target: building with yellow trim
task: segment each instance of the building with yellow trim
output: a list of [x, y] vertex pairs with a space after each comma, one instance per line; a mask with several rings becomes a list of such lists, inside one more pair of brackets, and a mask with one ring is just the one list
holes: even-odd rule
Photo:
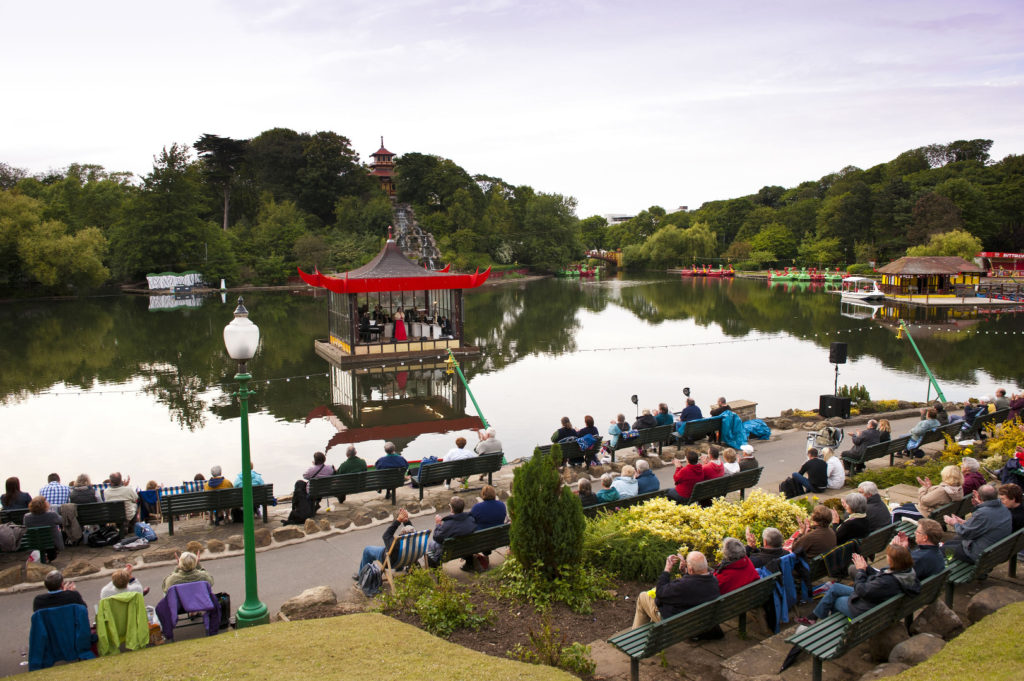
[[946, 256], [932, 256], [914, 257], [906, 256], [876, 270], [882, 277], [879, 287], [889, 298], [911, 300], [928, 297], [954, 297], [956, 285], [973, 286], [979, 284], [981, 275], [985, 270], [977, 265], [958, 257]]

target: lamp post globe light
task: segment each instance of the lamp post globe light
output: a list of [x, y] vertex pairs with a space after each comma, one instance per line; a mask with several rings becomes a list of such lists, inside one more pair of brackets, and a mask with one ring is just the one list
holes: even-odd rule
[[224, 329], [223, 336], [228, 355], [239, 363], [235, 380], [239, 382], [239, 390], [234, 394], [239, 398], [240, 408], [243, 495], [243, 519], [245, 600], [236, 613], [236, 623], [239, 628], [267, 623], [269, 619], [268, 607], [258, 599], [254, 530], [254, 515], [248, 429], [248, 399], [253, 393], [247, 388], [251, 377], [245, 364], [254, 356], [259, 344], [259, 329], [248, 317], [248, 312], [243, 304], [243, 299], [239, 297], [233, 320]]

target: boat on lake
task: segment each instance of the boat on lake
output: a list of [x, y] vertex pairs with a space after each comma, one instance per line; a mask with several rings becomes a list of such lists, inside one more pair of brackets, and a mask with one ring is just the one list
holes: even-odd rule
[[838, 291], [843, 301], [857, 301], [880, 300], [884, 299], [885, 295], [878, 287], [877, 282], [873, 279], [865, 277], [848, 277], [842, 281], [842, 288]]
[[681, 277], [714, 277], [718, 278], [735, 276], [735, 271], [731, 265], [726, 269], [720, 266], [716, 269], [706, 265], [701, 267], [692, 264], [691, 268], [680, 270]]

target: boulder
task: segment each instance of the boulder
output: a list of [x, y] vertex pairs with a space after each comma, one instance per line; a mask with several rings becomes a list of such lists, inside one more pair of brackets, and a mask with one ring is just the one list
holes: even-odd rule
[[318, 586], [305, 590], [300, 594], [284, 602], [279, 610], [290, 619], [300, 616], [302, 612], [313, 608], [337, 605], [337, 597], [334, 591], [328, 586]]
[[792, 409], [785, 409], [780, 412], [780, 416], [783, 417], [790, 417], [794, 415], [794, 410]]
[[660, 469], [665, 466], [665, 462], [657, 456], [651, 456], [646, 458], [652, 470]]
[[255, 548], [270, 546], [272, 539], [271, 529], [264, 527], [255, 530], [254, 535]]
[[937, 600], [922, 611], [914, 621], [911, 627], [911, 634], [929, 633], [948, 639], [962, 628], [963, 624], [958, 615], [941, 600]]
[[871, 638], [868, 644], [869, 652], [872, 661], [878, 663], [890, 661], [890, 654], [895, 647], [900, 643], [907, 640], [909, 637], [902, 622], [892, 625], [883, 631]]
[[897, 675], [910, 668], [907, 664], [888, 662], [877, 666], [860, 677], [859, 681], [877, 681], [875, 680]]
[[385, 508], [379, 508], [371, 512], [373, 517], [373, 518], [377, 520], [384, 520], [390, 518], [391, 514], [389, 510]]
[[793, 421], [787, 418], [776, 418], [773, 428], [777, 430], [791, 430], [794, 426]]
[[272, 534], [274, 541], [281, 542], [302, 538], [304, 535], [303, 531], [296, 527], [292, 526], [287, 526], [273, 530]]
[[143, 562], [149, 564], [167, 561], [176, 561], [176, 550], [172, 548], [159, 548], [145, 552], [142, 556]]
[[896, 645], [891, 652], [888, 662], [904, 664], [910, 666], [918, 664], [926, 660], [939, 651], [944, 647], [945, 641], [940, 637], [932, 634], [922, 633], [914, 636]]
[[366, 526], [371, 524], [372, 520], [368, 514], [364, 513], [358, 513], [353, 517], [352, 522], [355, 526], [360, 527]]
[[304, 534], [308, 535], [320, 532], [319, 524], [312, 518], [306, 519], [304, 524], [303, 529]]
[[231, 535], [225, 540], [226, 544], [223, 542], [218, 542], [219, 548], [215, 548], [212, 541], [208, 546], [209, 550], [212, 552], [221, 552], [227, 549], [234, 551], [244, 549], [244, 540], [242, 535]]
[[202, 543], [193, 539], [186, 544], [186, 550], [198, 556], [202, 554], [204, 547]]
[[348, 519], [343, 519], [336, 523], [335, 523], [334, 527], [341, 530], [346, 530], [352, 525], [352, 521]]
[[56, 569], [51, 565], [35, 562], [25, 564], [25, 569], [24, 582], [41, 582], [49, 572]]
[[1024, 599], [1024, 594], [1011, 588], [999, 586], [992, 586], [981, 591], [971, 598], [967, 608], [967, 617], [971, 623], [975, 623], [1004, 606]]
[[318, 521], [318, 525], [320, 530], [326, 532], [331, 530], [332, 528], [330, 521], [326, 518], [323, 518]]
[[75, 560], [62, 571], [65, 577], [68, 578], [78, 577], [96, 573], [101, 569], [84, 560]]
[[125, 567], [127, 565], [135, 565], [135, 561], [123, 556], [120, 556], [104, 561], [104, 567], [108, 569], [115, 570]]
[[414, 500], [406, 502], [404, 506], [410, 514], [415, 514], [420, 512], [421, 508], [419, 502]]
[[22, 582], [22, 564], [17, 564], [0, 570], [0, 588], [4, 588], [16, 585]]
[[[500, 489], [502, 490], [498, 490], [498, 498], [504, 501], [511, 497], [509, 490], [505, 489]], [[412, 505], [410, 503], [407, 507]], [[410, 509], [410, 513], [412, 512]]]

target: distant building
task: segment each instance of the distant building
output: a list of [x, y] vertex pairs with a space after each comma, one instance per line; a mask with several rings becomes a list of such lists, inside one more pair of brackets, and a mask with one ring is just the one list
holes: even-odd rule
[[624, 214], [606, 214], [602, 216], [606, 221], [607, 225], [611, 225], [621, 223], [629, 220], [634, 218], [634, 215]]
[[954, 296], [956, 284], [977, 285], [984, 270], [977, 265], [958, 257], [937, 256], [912, 257], [908, 256], [899, 259], [877, 270], [882, 276], [880, 288], [888, 297], [912, 300], [918, 296]]
[[383, 137], [381, 137], [381, 146], [379, 150], [370, 156], [374, 161], [370, 164], [371, 169], [370, 173], [379, 179], [383, 190], [388, 196], [393, 198], [396, 194], [394, 180], [394, 154], [386, 149], [383, 144]]

